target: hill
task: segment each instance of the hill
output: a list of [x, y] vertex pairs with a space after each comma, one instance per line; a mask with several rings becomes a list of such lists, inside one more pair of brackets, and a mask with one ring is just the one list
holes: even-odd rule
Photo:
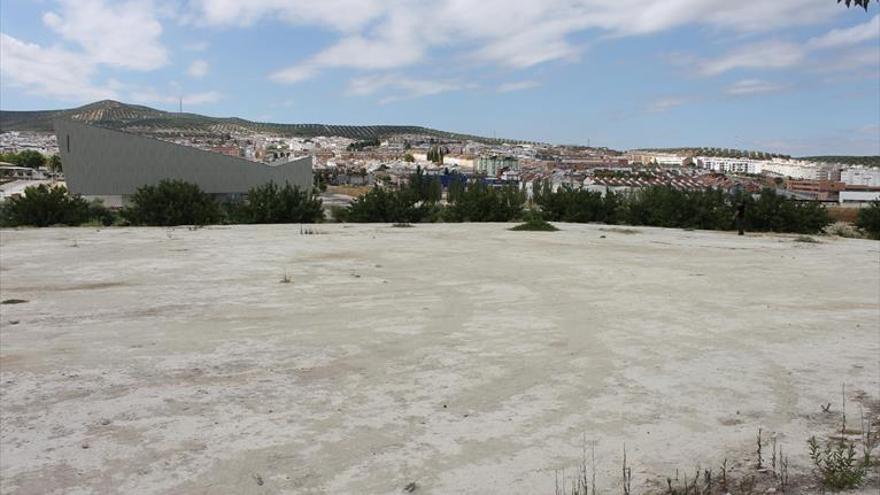
[[213, 117], [190, 113], [176, 113], [159, 110], [144, 106], [127, 104], [109, 99], [70, 109], [33, 111], [0, 111], [0, 132], [13, 131], [52, 132], [52, 120], [62, 117], [124, 131], [150, 134], [215, 135], [240, 132], [251, 133], [268, 133], [291, 137], [337, 136], [361, 140], [376, 138], [380, 139], [396, 135], [411, 135], [453, 140], [467, 139], [484, 142], [498, 142], [502, 140], [437, 130], [419, 126], [387, 125], [357, 126], [314, 124], [284, 124], [255, 122], [233, 117], [229, 118]]
[[666, 153], [690, 156], [726, 157], [760, 159], [767, 160], [773, 158], [790, 158], [790, 155], [761, 151], [711, 147], [680, 147], [678, 148], [642, 148], [629, 151], [634, 153], [641, 152]]
[[831, 163], [837, 163], [849, 165], [854, 165], [870, 167], [880, 167], [880, 156], [876, 155], [862, 156], [848, 156], [832, 155], [830, 156], [816, 156], [802, 157], [801, 159], [811, 161]]

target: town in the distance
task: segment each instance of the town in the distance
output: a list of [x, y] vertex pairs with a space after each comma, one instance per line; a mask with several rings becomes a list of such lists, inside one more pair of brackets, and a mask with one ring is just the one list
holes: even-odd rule
[[254, 123], [239, 119], [218, 119], [190, 114], [167, 112], [111, 101], [104, 101], [69, 110], [42, 112], [0, 112], [0, 150], [2, 154], [0, 200], [22, 194], [26, 187], [42, 182], [64, 181], [63, 165], [50, 119], [62, 116], [79, 121], [260, 163], [279, 164], [309, 155], [317, 183], [326, 186], [325, 204], [345, 204], [373, 187], [398, 186], [407, 181], [417, 167], [429, 176], [457, 176], [497, 186], [514, 185], [531, 197], [535, 184], [550, 184], [555, 190], [562, 186], [600, 192], [627, 192], [650, 186], [665, 186], [681, 190], [721, 189], [730, 192], [737, 191], [758, 192], [766, 187], [796, 200], [857, 205], [880, 199], [880, 156], [831, 156], [795, 157], [764, 151], [709, 147], [615, 150], [603, 147], [516, 141], [448, 133], [419, 127], [300, 125]]

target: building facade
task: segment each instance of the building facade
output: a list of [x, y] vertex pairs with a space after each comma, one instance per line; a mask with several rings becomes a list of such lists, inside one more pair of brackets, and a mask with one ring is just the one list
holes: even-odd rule
[[841, 170], [841, 181], [848, 185], [856, 185], [880, 188], [880, 168], [857, 168], [853, 167]]
[[509, 156], [491, 155], [484, 155], [479, 158], [476, 167], [476, 172], [480, 172], [484, 173], [489, 177], [497, 177], [502, 170], [515, 171], [519, 171], [520, 169], [518, 160], [514, 157]]
[[164, 179], [176, 179], [196, 184], [207, 193], [218, 196], [234, 197], [246, 194], [250, 188], [271, 182], [307, 188], [312, 186], [312, 157], [304, 157], [281, 163], [265, 164], [128, 133], [85, 124], [59, 118], [54, 124], [68, 189], [72, 192], [86, 196], [101, 197], [111, 206], [117, 206], [142, 186], [155, 184]]
[[764, 162], [752, 160], [744, 158], [720, 157], [713, 157], [701, 156], [696, 158], [696, 165], [700, 168], [706, 169], [721, 173], [735, 173], [758, 174], [762, 173]]

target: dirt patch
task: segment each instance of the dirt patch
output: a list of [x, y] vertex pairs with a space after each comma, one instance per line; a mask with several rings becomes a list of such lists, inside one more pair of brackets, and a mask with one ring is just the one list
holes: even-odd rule
[[834, 222], [841, 221], [841, 222], [854, 223], [858, 217], [859, 208], [837, 207], [827, 207], [826, 210], [829, 216]]
[[636, 229], [616, 227], [610, 227], [608, 228], [600, 228], [599, 230], [603, 232], [631, 235], [634, 234], [638, 234], [642, 232], [642, 231]]
[[14, 290], [34, 292], [61, 292], [87, 290], [98, 290], [125, 286], [127, 284], [123, 282], [87, 282], [85, 283], [66, 285], [55, 285], [33, 286], [18, 286], [10, 287], [9, 290]]

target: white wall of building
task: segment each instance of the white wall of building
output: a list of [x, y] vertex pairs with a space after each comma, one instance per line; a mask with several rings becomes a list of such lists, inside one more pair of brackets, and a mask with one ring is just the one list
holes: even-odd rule
[[841, 170], [841, 181], [849, 185], [857, 185], [873, 187], [880, 187], [880, 168], [849, 168]]
[[854, 202], [868, 202], [878, 200], [880, 200], [880, 191], [848, 191], [844, 190], [839, 193], [839, 203]]
[[719, 172], [758, 174], [763, 173], [764, 161], [725, 157], [697, 157], [696, 162], [698, 167]]

